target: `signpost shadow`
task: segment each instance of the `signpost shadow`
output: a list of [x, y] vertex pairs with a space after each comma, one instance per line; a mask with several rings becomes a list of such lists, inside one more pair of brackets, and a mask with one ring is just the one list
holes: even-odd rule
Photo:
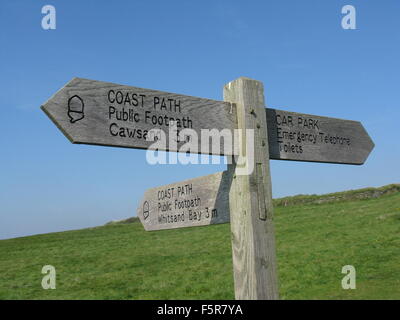
[[[230, 221], [230, 215], [229, 196], [229, 192], [230, 188], [233, 178], [233, 172], [227, 170], [222, 173], [222, 177], [221, 182], [218, 188], [214, 208], [223, 208], [228, 211], [221, 214], [217, 212], [217, 215], [212, 214], [211, 217], [210, 224], [226, 223]], [[221, 217], [229, 217], [229, 221], [221, 221]]]

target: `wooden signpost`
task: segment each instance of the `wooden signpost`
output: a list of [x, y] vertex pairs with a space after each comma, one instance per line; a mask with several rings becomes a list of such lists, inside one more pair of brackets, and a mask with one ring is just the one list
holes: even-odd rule
[[214, 174], [155, 188], [150, 189], [145, 192], [144, 196], [137, 209], [137, 215], [142, 223], [146, 231], [198, 226], [225, 223], [229, 222], [229, 192], [231, 176], [225, 171]]
[[[233, 130], [237, 128], [237, 120], [236, 109], [231, 103], [146, 89], [78, 78], [74, 78], [45, 103], [41, 108], [72, 143], [144, 149], [152, 148], [156, 136], [149, 130], [162, 129], [169, 139], [169, 120], [175, 120], [178, 131], [188, 128], [195, 130], [200, 141], [202, 129]], [[360, 122], [302, 114], [272, 109], [265, 109], [267, 121], [269, 152], [269, 159], [325, 162], [351, 164], [363, 164], [374, 145]], [[225, 148], [225, 140], [221, 139], [217, 150], [212, 146], [206, 150], [199, 149], [198, 153], [225, 155], [236, 155], [235, 148]], [[176, 144], [166, 146], [166, 148], [158, 147], [159, 150], [176, 151], [186, 142], [176, 138]]]
[[360, 122], [340, 119], [316, 116], [272, 109], [266, 109], [266, 115], [268, 127], [269, 151], [270, 159], [336, 163], [360, 165], [364, 163], [374, 146], [374, 144]]
[[[152, 149], [159, 136], [160, 129], [177, 143], [155, 148], [167, 151], [180, 151], [181, 146], [188, 142], [180, 137], [179, 132], [169, 131], [172, 119], [178, 130], [193, 129], [196, 133], [197, 145], [201, 145], [201, 131], [205, 129], [218, 131], [239, 129], [239, 142], [227, 148], [223, 139], [206, 150], [199, 149], [193, 152], [229, 156], [231, 160], [227, 171], [147, 190], [137, 209], [137, 214], [146, 230], [157, 230], [231, 222], [233, 267], [236, 299], [279, 299], [278, 288], [273, 217], [272, 192], [269, 159], [321, 162], [347, 164], [363, 164], [375, 145], [360, 122], [323, 117], [265, 108], [263, 83], [251, 79], [240, 78], [224, 86], [224, 102], [85, 79], [75, 78], [59, 91], [42, 106], [43, 110], [72, 143], [76, 143], [144, 149]], [[244, 175], [243, 168], [252, 168]], [[246, 139], [252, 133], [254, 140]]]
[[[219, 130], [234, 128], [236, 123], [236, 114], [229, 103], [207, 99], [159, 91], [79, 78], [74, 78], [61, 89], [43, 105], [42, 109], [72, 143], [144, 149], [150, 149], [158, 135], [150, 130], [163, 129], [169, 141], [169, 124], [171, 120], [175, 121], [178, 131], [188, 128], [196, 131], [200, 140], [201, 134], [200, 129], [215, 129]], [[176, 133], [175, 143], [157, 149], [167, 151], [177, 151], [186, 141], [180, 141]], [[233, 153], [226, 153], [224, 147], [224, 140], [217, 150], [205, 150], [204, 153], [220, 155]]]
[[[254, 157], [248, 150], [249, 146], [241, 143], [240, 154], [246, 161], [241, 161], [243, 166], [249, 166], [249, 162], [253, 162], [254, 170], [247, 175], [237, 174], [239, 164], [232, 158], [232, 164], [228, 166], [228, 170], [234, 177], [229, 194], [230, 202], [233, 264], [234, 272], [235, 298], [240, 300], [245, 299], [259, 300], [264, 299], [274, 300], [279, 298], [276, 261], [271, 182], [269, 163], [269, 150], [267, 136], [267, 125], [265, 116], [263, 83], [245, 78], [240, 78], [231, 82], [224, 87], [224, 99], [236, 105], [238, 120], [238, 128], [242, 129], [243, 135], [249, 129], [254, 131]], [[241, 141], [246, 141], [244, 136]]]

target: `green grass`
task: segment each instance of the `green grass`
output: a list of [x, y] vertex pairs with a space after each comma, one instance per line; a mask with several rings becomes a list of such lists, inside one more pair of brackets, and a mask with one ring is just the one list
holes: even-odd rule
[[[145, 232], [139, 222], [127, 224], [113, 224], [96, 228], [41, 235], [0, 241], [0, 299], [234, 299], [232, 264], [229, 224], [153, 232]], [[400, 192], [392, 192], [376, 198], [295, 205], [287, 206], [277, 206], [275, 210], [275, 220], [280, 293], [282, 299], [400, 299]], [[341, 270], [343, 265], [353, 265], [357, 272], [357, 290], [343, 290], [341, 286]], [[41, 289], [42, 267], [48, 264], [53, 265], [57, 272], [57, 290], [45, 290]]]

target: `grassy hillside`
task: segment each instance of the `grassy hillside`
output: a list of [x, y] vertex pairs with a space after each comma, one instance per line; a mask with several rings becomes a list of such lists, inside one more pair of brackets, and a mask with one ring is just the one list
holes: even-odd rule
[[[233, 282], [229, 224], [153, 232], [145, 232], [139, 222], [128, 223], [115, 223], [96, 228], [34, 236], [0, 241], [0, 299], [233, 299]], [[275, 218], [280, 289], [281, 299], [400, 299], [400, 191], [392, 186], [387, 186], [391, 191], [368, 197], [353, 196], [361, 192], [354, 191], [334, 196], [303, 196], [276, 200]], [[341, 289], [342, 266], [351, 264], [357, 269], [357, 290], [345, 290]], [[42, 267], [48, 264], [55, 266], [57, 273], [57, 290], [45, 290], [41, 289]]]

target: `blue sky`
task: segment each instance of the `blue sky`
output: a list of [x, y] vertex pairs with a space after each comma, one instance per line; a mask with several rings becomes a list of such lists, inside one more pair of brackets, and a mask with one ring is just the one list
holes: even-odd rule
[[[264, 82], [267, 106], [290, 111], [361, 121], [377, 146], [363, 166], [271, 161], [274, 197], [298, 194], [331, 192], [400, 182], [399, 112], [400, 90], [400, 2], [396, 0], [342, 0], [190, 1], [60, 1], [56, 0], [38, 1], [6, 0], [0, 2], [0, 137], [1, 145], [0, 188], [0, 238], [5, 238], [95, 226], [134, 215], [137, 203], [147, 188], [165, 184], [224, 170], [225, 165], [148, 165], [143, 150], [110, 148], [71, 144], [40, 109], [41, 105], [74, 76], [221, 100], [223, 85], [242, 75]], [[342, 7], [348, 4], [354, 5], [357, 11], [357, 30], [345, 30], [341, 28]], [[56, 6], [57, 30], [42, 30], [42, 7], [48, 4]]]

